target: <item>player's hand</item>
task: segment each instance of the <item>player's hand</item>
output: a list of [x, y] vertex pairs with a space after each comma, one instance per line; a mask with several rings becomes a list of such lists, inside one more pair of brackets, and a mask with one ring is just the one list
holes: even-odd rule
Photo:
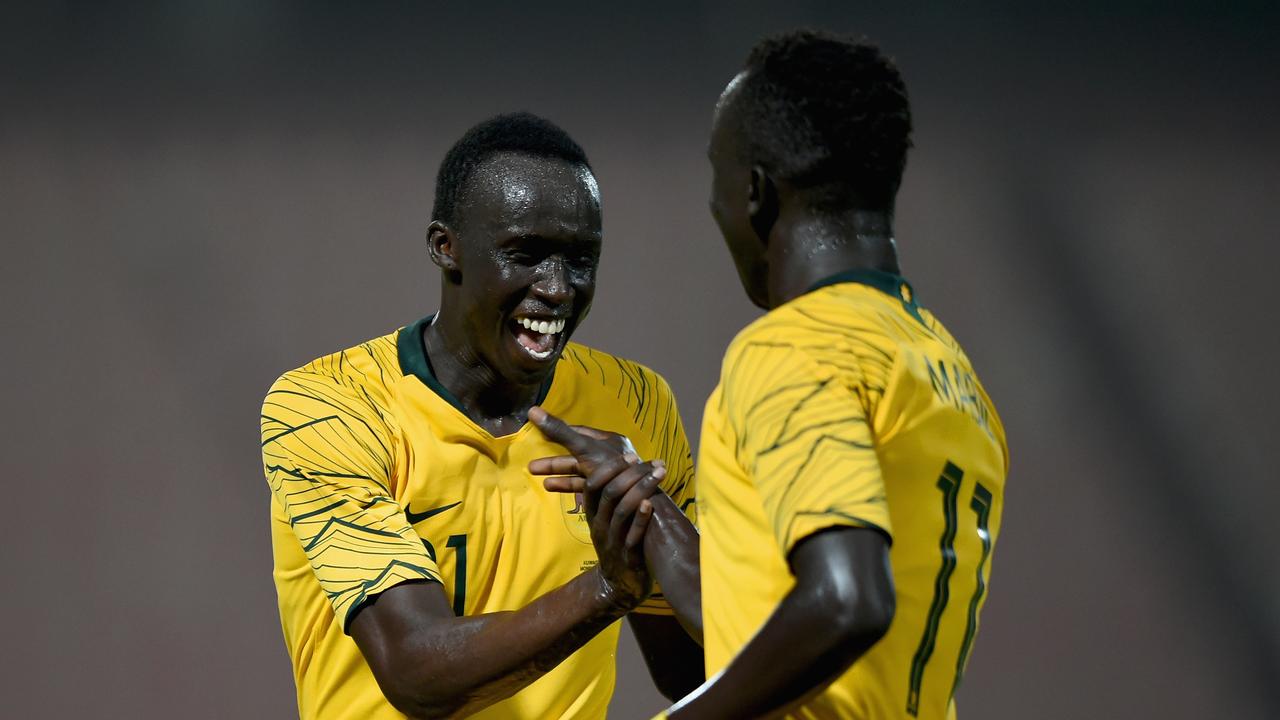
[[[547, 489], [554, 492], [582, 492], [581, 483], [549, 482], [553, 480], [575, 477], [584, 481], [594, 468], [592, 463], [604, 460], [604, 456], [594, 458], [584, 456], [581, 461], [570, 450], [571, 454], [534, 459], [529, 466], [531, 474], [545, 476], [560, 476], [548, 478]], [[577, 434], [606, 443], [613, 451], [621, 455], [630, 465], [639, 462], [640, 458], [629, 438], [617, 433], [583, 425], [568, 425], [548, 414], [540, 414], [539, 418], [551, 418], [551, 420], [533, 420], [548, 437], [565, 445], [550, 434], [543, 426], [551, 427], [550, 433], [555, 433], [561, 430], [555, 423], [557, 422]]]
[[[609, 489], [609, 493], [625, 494], [632, 485], [630, 476], [618, 480], [618, 476], [629, 466], [641, 461], [627, 436], [581, 425], [571, 425], [535, 405], [529, 412], [529, 419], [550, 439], [570, 451], [570, 455], [543, 457], [530, 462], [528, 471], [535, 475], [550, 475], [542, 481], [549, 492], [580, 493], [588, 520], [593, 519], [599, 508], [600, 495], [609, 484], [617, 482], [620, 486]], [[620, 505], [623, 511], [631, 510], [631, 502]], [[654, 466], [666, 466], [662, 460], [654, 460]], [[638, 499], [649, 498], [650, 493]]]
[[548, 438], [569, 450], [573, 457], [543, 458], [532, 462], [529, 470], [535, 474], [552, 474], [544, 483], [553, 492], [581, 492], [593, 543], [599, 556], [601, 577], [610, 585], [609, 591], [625, 602], [637, 603], [648, 595], [651, 584], [642, 553], [642, 541], [653, 512], [653, 506], [649, 500], [664, 477], [667, 470], [661, 460], [651, 463], [639, 463], [629, 442], [618, 442], [623, 437], [612, 433], [572, 427], [538, 407], [530, 409], [529, 418]]
[[[665, 476], [666, 467], [658, 463], [643, 462], [630, 465], [603, 485], [597, 493], [589, 484], [583, 499], [597, 498], [594, 511], [589, 509], [587, 517], [593, 542], [600, 558], [601, 570], [607, 581], [620, 585], [628, 598], [633, 597], [638, 601], [648, 596], [652, 585], [643, 554], [643, 540], [653, 515], [654, 508], [650, 499]], [[614, 563], [612, 567], [606, 566], [606, 562]]]

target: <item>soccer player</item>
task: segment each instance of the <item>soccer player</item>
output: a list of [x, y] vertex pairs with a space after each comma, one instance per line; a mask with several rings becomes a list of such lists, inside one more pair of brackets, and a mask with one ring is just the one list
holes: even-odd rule
[[526, 469], [531, 460], [561, 451], [525, 422], [535, 402], [574, 423], [609, 429], [634, 443], [629, 461], [618, 461], [611, 474], [692, 504], [692, 459], [672, 393], [663, 378], [635, 363], [568, 341], [591, 305], [602, 238], [599, 190], [584, 152], [561, 128], [530, 114], [500, 115], [472, 128], [447, 153], [439, 172], [427, 250], [443, 276], [438, 312], [377, 338], [313, 361], [278, 378], [264, 400], [261, 421], [263, 462], [270, 489], [275, 582], [301, 717], [327, 720], [416, 717], [603, 718], [613, 688], [619, 619], [628, 616], [660, 690], [674, 699], [702, 682], [701, 651], [676, 623], [662, 597], [653, 596], [638, 544], [648, 514], [632, 502], [615, 515], [599, 510], [599, 496], [588, 493], [589, 521], [571, 495], [549, 495]]
[[[893, 233], [894, 203], [910, 143], [911, 119], [905, 85], [895, 65], [872, 46], [824, 34], [794, 32], [763, 40], [724, 91], [715, 112], [709, 150], [713, 173], [711, 207], [751, 301], [769, 312], [740, 332], [724, 357], [719, 385], [706, 404], [697, 471], [700, 542], [700, 615], [685, 622], [703, 632], [708, 683], [669, 710], [670, 718], [949, 718], [955, 715], [954, 694], [974, 644], [1000, 523], [1008, 458], [1003, 427], [966, 354], [900, 274]], [[697, 615], [652, 543], [665, 542], [660, 522], [648, 528], [644, 545], [656, 576], [681, 616]], [[539, 414], [538, 425], [576, 454], [602, 456], [603, 445]], [[656, 494], [654, 520], [672, 505]]]

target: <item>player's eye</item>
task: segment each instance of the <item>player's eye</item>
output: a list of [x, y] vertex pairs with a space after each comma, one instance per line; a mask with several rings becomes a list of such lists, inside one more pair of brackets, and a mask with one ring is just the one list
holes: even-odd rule
[[541, 257], [536, 253], [526, 248], [515, 247], [517, 248], [509, 248], [504, 251], [503, 256], [509, 260], [524, 265], [536, 265], [541, 261]]
[[570, 256], [570, 262], [576, 266], [586, 268], [591, 268], [597, 265], [599, 257], [598, 253], [593, 251], [583, 251]]

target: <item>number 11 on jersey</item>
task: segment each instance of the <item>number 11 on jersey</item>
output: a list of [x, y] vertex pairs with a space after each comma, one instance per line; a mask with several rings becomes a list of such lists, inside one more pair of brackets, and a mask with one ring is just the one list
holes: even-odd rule
[[[925, 669], [933, 653], [940, 624], [949, 600], [949, 588], [951, 577], [956, 567], [955, 540], [958, 530], [958, 496], [964, 473], [960, 468], [948, 461], [937, 481], [937, 487], [942, 492], [945, 526], [940, 542], [942, 563], [935, 581], [933, 598], [926, 621], [924, 633], [912, 661], [906, 712], [913, 716], [918, 716], [919, 695]], [[988, 526], [992, 502], [991, 492], [976, 482], [970, 506], [976, 515], [976, 532], [982, 544], [982, 555], [976, 567], [976, 589], [968, 605], [966, 629], [957, 660], [956, 671], [951, 690], [952, 697], [963, 673], [976, 631], [977, 610], [985, 591], [984, 571], [991, 549], [991, 541]]]

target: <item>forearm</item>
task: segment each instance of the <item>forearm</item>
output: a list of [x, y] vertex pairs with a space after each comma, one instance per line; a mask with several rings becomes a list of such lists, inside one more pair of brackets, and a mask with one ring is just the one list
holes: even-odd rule
[[685, 720], [713, 718], [764, 718], [780, 716], [790, 707], [820, 691], [841, 674], [879, 639], [883, 630], [872, 628], [862, 631], [847, 618], [849, 611], [836, 608], [820, 589], [807, 591], [796, 587], [781, 603], [762, 628], [723, 671], [670, 711], [671, 720]]
[[374, 668], [384, 668], [378, 677], [388, 698], [405, 714], [418, 719], [470, 714], [512, 695], [553, 668], [633, 607], [634, 602], [621, 601], [594, 568], [518, 610], [467, 617], [434, 619], [417, 627], [385, 623], [380, 638], [360, 643], [375, 648], [365, 654]]
[[593, 569], [517, 611], [497, 614], [484, 620], [478, 628], [460, 627], [456, 636], [445, 639], [440, 649], [448, 662], [447, 674], [452, 680], [440, 683], [443, 690], [466, 701], [458, 708], [460, 714], [468, 714], [510, 696], [554, 668], [611, 624], [622, 618], [631, 607], [613, 598], [597, 572]]
[[702, 639], [701, 593], [699, 535], [693, 525], [664, 493], [659, 492], [649, 499], [654, 508], [653, 518], [644, 540], [645, 557], [650, 573], [658, 583], [682, 627], [701, 645]]
[[633, 613], [627, 617], [655, 685], [662, 695], [672, 701], [680, 699], [700, 686], [705, 681], [703, 649], [672, 616]]

